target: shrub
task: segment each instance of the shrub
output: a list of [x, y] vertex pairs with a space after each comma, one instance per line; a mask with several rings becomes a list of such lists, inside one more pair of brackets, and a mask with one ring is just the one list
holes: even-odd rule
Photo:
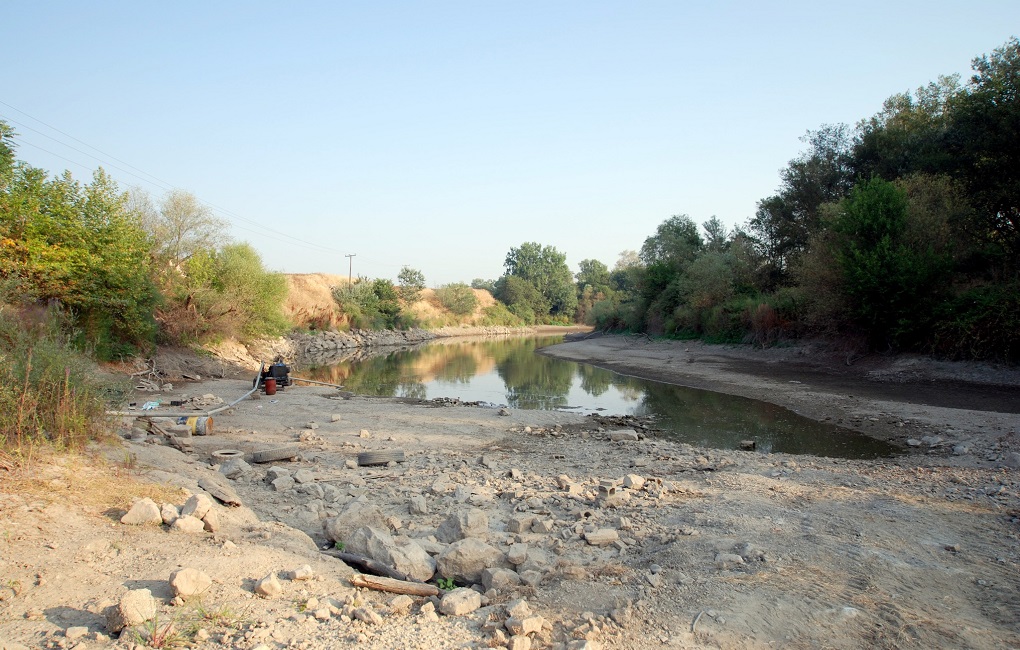
[[95, 364], [76, 349], [62, 329], [67, 325], [53, 308], [41, 313], [3, 304], [0, 296], [0, 449], [21, 458], [28, 457], [39, 445], [50, 445], [60, 449], [80, 449], [87, 441], [101, 438], [106, 429], [104, 396], [112, 387], [97, 381]]
[[457, 316], [465, 316], [471, 314], [477, 306], [478, 300], [472, 289], [468, 285], [461, 283], [452, 283], [436, 289], [436, 294], [437, 298], [444, 307]]
[[504, 304], [498, 302], [484, 309], [481, 321], [481, 325], [486, 326], [502, 326], [513, 327], [522, 325], [522, 320], [511, 312]]
[[939, 305], [935, 311], [935, 325], [931, 336], [930, 347], [935, 354], [952, 359], [972, 359], [1020, 363], [1020, 281], [1009, 284], [974, 288]]

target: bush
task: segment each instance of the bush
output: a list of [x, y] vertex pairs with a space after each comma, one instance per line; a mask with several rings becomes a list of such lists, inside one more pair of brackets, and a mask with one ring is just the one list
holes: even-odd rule
[[465, 316], [473, 313], [478, 303], [478, 299], [474, 292], [468, 285], [461, 283], [452, 283], [436, 289], [436, 296], [439, 301], [444, 307], [457, 316]]
[[70, 338], [61, 329], [67, 325], [53, 309], [46, 311], [18, 308], [3, 304], [0, 298], [0, 450], [25, 459], [40, 445], [50, 445], [60, 449], [81, 449], [88, 441], [101, 438], [107, 429], [103, 396], [112, 388], [97, 381], [95, 364], [72, 345]]
[[514, 327], [522, 325], [522, 320], [516, 316], [503, 304], [498, 302], [484, 309], [481, 322], [481, 326], [501, 326]]
[[340, 285], [333, 288], [333, 297], [353, 327], [363, 329], [398, 329], [414, 325], [415, 319], [402, 312], [396, 287], [387, 279], [370, 280], [366, 278], [359, 278], [357, 282], [349, 285]]
[[971, 359], [1020, 363], [1020, 281], [1009, 284], [975, 288], [943, 303], [936, 308], [930, 348], [935, 354], [952, 359]]

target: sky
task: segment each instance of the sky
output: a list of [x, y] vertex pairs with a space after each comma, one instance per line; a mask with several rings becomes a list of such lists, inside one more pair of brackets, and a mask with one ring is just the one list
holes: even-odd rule
[[801, 137], [825, 124], [854, 123], [878, 113], [885, 99], [955, 72], [968, 79], [972, 58], [991, 52], [1020, 31], [1020, 3], [1015, 0], [806, 2], [468, 1], [396, 2], [59, 2], [15, 0], [5, 6], [0, 27], [0, 117], [17, 130], [18, 158], [57, 175], [66, 169], [85, 182], [100, 165], [125, 189], [138, 186], [157, 202], [172, 187], [193, 193], [229, 224], [232, 237], [253, 244], [269, 269], [291, 273], [319, 272], [395, 279], [403, 265], [421, 270], [429, 286], [500, 277], [508, 250], [529, 241], [557, 248], [575, 272], [581, 259], [598, 259], [611, 268], [623, 250], [636, 250], [671, 215], [686, 214], [699, 224], [716, 215], [727, 226], [743, 225], [779, 186], [779, 170], [806, 148]]

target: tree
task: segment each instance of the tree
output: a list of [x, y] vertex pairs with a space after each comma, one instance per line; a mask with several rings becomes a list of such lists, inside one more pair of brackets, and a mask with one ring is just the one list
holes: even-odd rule
[[726, 227], [717, 216], [713, 216], [701, 225], [706, 234], [705, 246], [707, 250], [715, 252], [722, 252], [727, 248], [730, 240]]
[[424, 274], [420, 270], [414, 269], [408, 266], [403, 266], [398, 276], [399, 287], [398, 292], [402, 301], [406, 304], [413, 304], [419, 300], [422, 292], [426, 287]]
[[591, 259], [584, 259], [579, 264], [579, 272], [575, 275], [577, 287], [579, 292], [583, 292], [586, 287], [590, 287], [594, 293], [606, 295], [611, 291], [610, 284], [610, 275], [608, 267], [599, 260]]
[[148, 220], [145, 225], [153, 240], [154, 257], [167, 267], [176, 268], [200, 251], [215, 250], [229, 239], [226, 233], [227, 222], [215, 217], [210, 209], [199, 201], [193, 194], [180, 190], [172, 190], [163, 197], [157, 212], [142, 210]]
[[[534, 242], [527, 242], [516, 248], [511, 248], [505, 259], [505, 278], [513, 277], [531, 286], [541, 295], [548, 306], [544, 312], [535, 312], [536, 317], [543, 317], [549, 315], [557, 317], [572, 317], [577, 305], [577, 297], [572, 275], [566, 263], [566, 256], [551, 246], [543, 246]], [[514, 304], [505, 295], [498, 297], [512, 309]]]
[[843, 292], [846, 297], [850, 317], [864, 330], [873, 345], [896, 345], [906, 342], [924, 320], [933, 298], [945, 284], [945, 276], [950, 267], [946, 256], [929, 246], [912, 246], [907, 237], [909, 203], [906, 193], [891, 183], [877, 178], [857, 186], [843, 204], [832, 226], [835, 237], [835, 259], [841, 271]]
[[676, 270], [691, 262], [704, 245], [697, 226], [691, 218], [685, 214], [679, 214], [671, 217], [658, 226], [655, 234], [647, 238], [641, 248], [640, 259], [647, 266], [660, 265]]

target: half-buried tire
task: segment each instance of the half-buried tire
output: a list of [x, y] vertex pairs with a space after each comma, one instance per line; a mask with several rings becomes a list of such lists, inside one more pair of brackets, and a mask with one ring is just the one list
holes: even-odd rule
[[406, 453], [402, 450], [387, 450], [363, 452], [358, 454], [358, 466], [384, 465], [393, 462], [404, 462]]
[[269, 449], [260, 451], [256, 451], [251, 454], [251, 462], [258, 463], [266, 463], [279, 460], [292, 459], [300, 453], [300, 448], [296, 446], [289, 446], [287, 447]]

